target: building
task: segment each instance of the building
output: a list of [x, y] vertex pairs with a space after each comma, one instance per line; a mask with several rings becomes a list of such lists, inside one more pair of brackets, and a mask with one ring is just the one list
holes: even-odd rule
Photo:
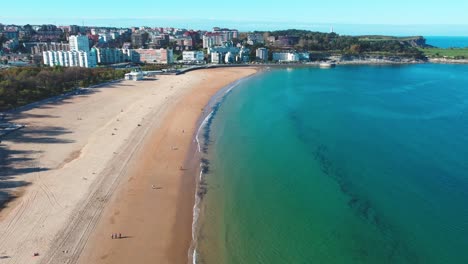
[[171, 64], [174, 62], [173, 54], [173, 50], [171, 49], [164, 49], [160, 48], [162, 49], [138, 49], [134, 50], [134, 52], [138, 53], [140, 62], [145, 63], [169, 64]]
[[299, 52], [298, 54], [300, 62], [301, 61], [310, 61], [310, 53], [308, 52]]
[[131, 39], [133, 48], [137, 49], [146, 47], [147, 43], [148, 43], [149, 35], [147, 32], [136, 32], [131, 35]]
[[256, 33], [254, 34], [248, 34], [247, 39], [247, 44], [252, 45], [260, 44], [264, 44], [265, 43], [264, 39], [263, 34]]
[[223, 54], [218, 52], [212, 52], [211, 55], [211, 63], [216, 64], [222, 64], [223, 62]]
[[10, 40], [11, 39], [18, 39], [19, 37], [19, 31], [17, 30], [7, 30], [3, 32], [3, 34], [5, 38]]
[[219, 52], [224, 53], [224, 54], [229, 52], [237, 54], [240, 50], [241, 49], [233, 45], [234, 44], [230, 41], [228, 42], [223, 42], [222, 45], [217, 46], [213, 47], [209, 47], [207, 50], [209, 55], [210, 54], [213, 52]]
[[70, 47], [68, 43], [58, 42], [49, 42], [51, 43], [45, 42], [29, 42], [23, 44], [26, 50], [29, 50], [33, 55], [36, 54], [42, 54], [43, 51], [61, 51], [59, 50], [65, 51], [69, 51]]
[[74, 67], [93, 68], [97, 66], [96, 53], [92, 51], [88, 52], [82, 51], [43, 51], [43, 62], [44, 64], [52, 67], [55, 66], [70, 67]]
[[200, 63], [204, 62], [204, 57], [205, 55], [203, 51], [183, 51], [182, 55], [183, 57], [183, 62], [188, 63]]
[[268, 49], [264, 48], [258, 48], [256, 51], [256, 58], [259, 60], [264, 61], [268, 61]]
[[134, 51], [129, 49], [104, 48], [99, 48], [93, 47], [92, 50], [94, 50], [96, 54], [98, 64], [111, 64], [127, 62], [139, 62], [139, 60], [135, 59], [135, 56], [133, 55]]
[[238, 31], [236, 30], [215, 28], [214, 27], [213, 32], [207, 32], [203, 35], [202, 40], [203, 38], [203, 48], [208, 48], [221, 45], [226, 42], [232, 41], [233, 39], [238, 38]]
[[81, 35], [76, 35], [74, 36], [70, 36], [69, 38], [70, 50], [73, 51], [80, 51], [89, 52], [90, 50], [89, 40], [87, 36]]
[[300, 59], [299, 54], [295, 52], [281, 52], [277, 53], [273, 53], [273, 61], [282, 62], [298, 62]]
[[234, 54], [230, 52], [229, 52], [225, 54], [225, 57], [224, 62], [227, 64], [234, 63], [236, 58]]
[[239, 62], [246, 63], [250, 61], [250, 49], [243, 46], [242, 46], [237, 56], [236, 57], [236, 62]]

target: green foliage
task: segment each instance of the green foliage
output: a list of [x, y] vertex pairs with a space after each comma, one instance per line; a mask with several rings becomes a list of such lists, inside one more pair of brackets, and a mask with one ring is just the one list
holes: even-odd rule
[[160, 70], [165, 69], [169, 66], [166, 65], [154, 64], [145, 64], [140, 67], [142, 71], [156, 71]]
[[446, 49], [440, 48], [423, 48], [425, 49], [420, 49], [427, 57], [434, 58], [440, 58], [459, 59], [463, 59], [468, 58], [468, 48], [450, 48]]
[[11, 68], [0, 71], [0, 111], [3, 111], [24, 105], [50, 97], [69, 92], [79, 87], [85, 87], [109, 81], [123, 78], [126, 70], [117, 70], [110, 68], [95, 68], [91, 69], [70, 67], [72, 68], [55, 67], [51, 68], [31, 67], [25, 67], [23, 68]]
[[[423, 53], [412, 46], [415, 42], [426, 41], [421, 37], [407, 37], [403, 38], [382, 36], [344, 36], [333, 33], [326, 33], [292, 29], [290, 30], [285, 30], [269, 32], [255, 32], [262, 33], [266, 36], [273, 36], [277, 38], [283, 36], [287, 36], [298, 39], [298, 43], [293, 46], [296, 50], [331, 52], [339, 54], [367, 54], [384, 53], [388, 55], [392, 55], [404, 57], [410, 57], [418, 59], [424, 59]], [[274, 43], [269, 48], [274, 51], [286, 48]]]

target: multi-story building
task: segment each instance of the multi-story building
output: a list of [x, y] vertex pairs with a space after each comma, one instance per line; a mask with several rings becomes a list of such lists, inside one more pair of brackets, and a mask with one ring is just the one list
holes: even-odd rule
[[256, 51], [256, 58], [263, 61], [268, 61], [268, 49], [266, 48], [258, 48]]
[[61, 41], [63, 37], [63, 30], [54, 25], [42, 25], [37, 28], [37, 29], [33, 27], [33, 29], [37, 32], [31, 37], [30, 41], [38, 41], [43, 42], [41, 41], [49, 42], [49, 41], [53, 42], [57, 42]]
[[278, 53], [273, 53], [273, 61], [282, 62], [296, 62], [300, 60], [300, 57], [298, 53], [294, 52], [280, 52]]
[[263, 44], [265, 43], [264, 39], [263, 34], [255, 33], [253, 34], [248, 34], [247, 39], [247, 44], [252, 45], [259, 44]]
[[164, 49], [160, 48], [162, 49], [137, 49], [133, 51], [137, 53], [138, 53], [140, 62], [145, 63], [169, 64], [171, 64], [174, 62], [173, 54], [173, 50], [171, 49]]
[[213, 52], [219, 52], [224, 53], [224, 54], [229, 52], [234, 53], [239, 53], [240, 50], [241, 49], [235, 46], [234, 46], [232, 42], [223, 42], [222, 45], [211, 47], [210, 46], [207, 50], [208, 54], [210, 54]]
[[82, 51], [43, 51], [43, 63], [49, 66], [76, 67], [93, 68], [97, 66], [96, 53], [92, 51], [88, 52]]
[[212, 52], [211, 55], [211, 63], [216, 64], [222, 64], [223, 62], [223, 54], [219, 52]]
[[146, 32], [134, 32], [133, 34], [132, 32], [131, 39], [133, 48], [144, 48], [147, 44], [149, 38], [149, 34]]
[[91, 49], [94, 50], [96, 54], [97, 62], [99, 64], [112, 64], [126, 62], [138, 62], [140, 61], [136, 58], [138, 57], [133, 54], [135, 53], [133, 50], [129, 49], [125, 49], [105, 48], [95, 48], [95, 47]]
[[5, 31], [4, 30], [3, 35], [8, 39], [18, 39], [19, 37], [19, 31], [17, 30], [10, 29]]
[[203, 51], [183, 51], [182, 55], [183, 57], [183, 61], [187, 63], [200, 63], [204, 61], [204, 55], [205, 55]]
[[90, 50], [89, 40], [87, 36], [81, 35], [76, 35], [74, 36], [70, 36], [69, 38], [70, 50], [73, 51], [80, 51], [89, 52]]
[[22, 44], [25, 46], [26, 50], [29, 50], [33, 55], [36, 54], [42, 54], [43, 51], [61, 51], [59, 50], [65, 51], [69, 51], [70, 47], [68, 43], [58, 42], [60, 43], [54, 42], [49, 43], [45, 42], [29, 42]]
[[225, 42], [227, 42], [233, 40], [234, 38], [238, 38], [238, 31], [236, 30], [214, 28], [213, 32], [206, 32], [203, 36], [203, 48], [207, 48], [221, 45]]

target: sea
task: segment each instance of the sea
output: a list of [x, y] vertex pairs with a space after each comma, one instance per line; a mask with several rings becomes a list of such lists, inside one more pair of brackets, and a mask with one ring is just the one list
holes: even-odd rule
[[194, 263], [247, 263], [281, 264], [286, 263], [413, 263], [468, 263], [468, 65], [421, 64], [390, 66], [340, 66], [329, 69], [308, 67], [268, 69], [231, 87], [214, 104], [199, 133], [200, 149], [203, 154], [196, 227], [194, 235], [196, 240]]
[[453, 36], [449, 37], [445, 36], [427, 36], [425, 37], [426, 41], [426, 44], [441, 48], [468, 48], [468, 36]]

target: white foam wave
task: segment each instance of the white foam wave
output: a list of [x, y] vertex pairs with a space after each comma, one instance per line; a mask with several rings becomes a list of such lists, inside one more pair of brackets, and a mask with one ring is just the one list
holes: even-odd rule
[[204, 126], [212, 116], [214, 112], [213, 110], [203, 121], [198, 129], [196, 136], [196, 140], [198, 147], [198, 152], [201, 153], [201, 146], [200, 142], [199, 137], [201, 131]]

